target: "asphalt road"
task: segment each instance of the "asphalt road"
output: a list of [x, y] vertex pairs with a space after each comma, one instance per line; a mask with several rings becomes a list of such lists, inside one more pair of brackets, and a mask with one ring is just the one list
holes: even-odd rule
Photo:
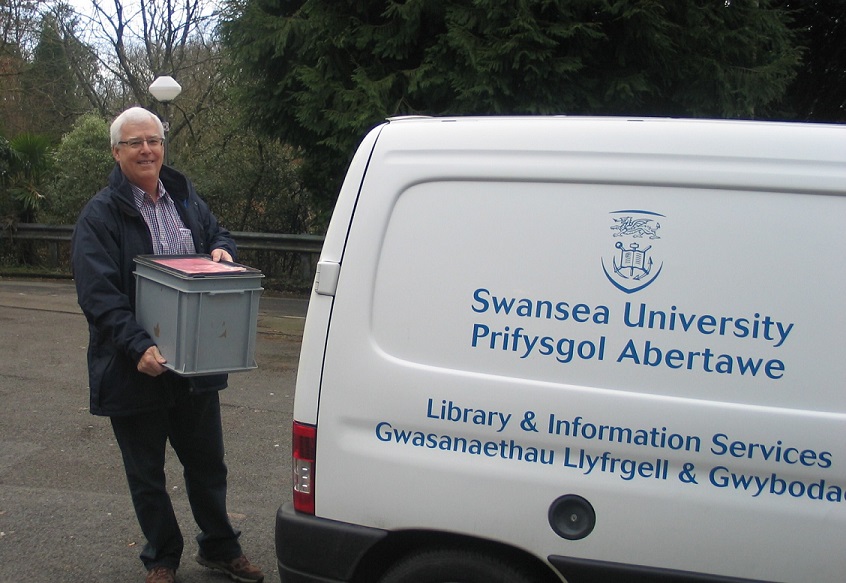
[[[86, 363], [87, 325], [77, 305], [74, 286], [69, 281], [26, 281], [0, 278], [0, 333], [2, 337], [0, 364], [0, 583], [83, 581], [87, 583], [143, 582], [145, 573], [138, 556], [144, 541], [131, 504], [120, 457], [108, 420], [89, 414]], [[241, 543], [248, 557], [263, 568], [268, 582], [278, 581], [274, 545], [274, 519], [279, 504], [290, 500], [290, 430], [297, 361], [307, 300], [265, 296], [260, 301], [256, 354], [259, 369], [230, 375], [230, 387], [221, 393], [227, 464], [230, 472], [228, 507], [233, 524], [243, 531]], [[173, 500], [187, 544], [177, 579], [180, 583], [221, 582], [229, 580], [194, 563], [196, 526], [190, 514], [179, 463], [169, 449], [167, 472]]]

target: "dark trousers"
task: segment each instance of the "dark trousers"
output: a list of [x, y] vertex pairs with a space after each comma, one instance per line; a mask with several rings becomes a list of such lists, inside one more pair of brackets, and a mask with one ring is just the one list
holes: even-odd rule
[[175, 388], [177, 402], [170, 409], [123, 417], [111, 417], [114, 434], [121, 450], [134, 508], [147, 542], [140, 556], [147, 570], [159, 565], [178, 569], [184, 543], [167, 488], [164, 468], [166, 444], [169, 440], [183, 467], [186, 490], [194, 518], [201, 532], [197, 537], [200, 554], [207, 559], [226, 560], [240, 556], [239, 532], [232, 528], [226, 509], [227, 471], [225, 464], [219, 398], [218, 392], [192, 394], [184, 387]]

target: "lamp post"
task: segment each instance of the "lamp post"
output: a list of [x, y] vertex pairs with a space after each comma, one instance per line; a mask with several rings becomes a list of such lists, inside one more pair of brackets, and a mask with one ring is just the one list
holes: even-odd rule
[[[148, 89], [155, 99], [163, 104], [164, 112], [164, 118], [162, 121], [165, 135], [162, 137], [167, 138], [167, 134], [169, 130], [168, 111], [168, 104], [181, 93], [182, 87], [170, 76], [159, 76], [149, 85]], [[165, 138], [164, 147], [164, 156], [165, 164], [169, 165], [168, 152], [169, 151], [168, 140]]]

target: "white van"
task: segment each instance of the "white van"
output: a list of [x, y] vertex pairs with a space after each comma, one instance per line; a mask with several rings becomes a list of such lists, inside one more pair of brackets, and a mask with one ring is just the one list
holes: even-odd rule
[[474, 583], [523, 582], [744, 581], [842, 583], [846, 580], [846, 310], [846, 126], [731, 121], [540, 117], [532, 118], [406, 118], [389, 120], [366, 135], [348, 170], [322, 251], [305, 327], [294, 409], [294, 495], [277, 515], [277, 552], [282, 582]]

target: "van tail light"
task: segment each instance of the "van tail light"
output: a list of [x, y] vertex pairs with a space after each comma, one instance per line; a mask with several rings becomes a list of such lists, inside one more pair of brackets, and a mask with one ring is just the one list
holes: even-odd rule
[[296, 510], [303, 513], [314, 514], [315, 510], [315, 503], [314, 492], [315, 482], [314, 477], [316, 446], [316, 426], [294, 422], [292, 433], [293, 475], [293, 503]]

